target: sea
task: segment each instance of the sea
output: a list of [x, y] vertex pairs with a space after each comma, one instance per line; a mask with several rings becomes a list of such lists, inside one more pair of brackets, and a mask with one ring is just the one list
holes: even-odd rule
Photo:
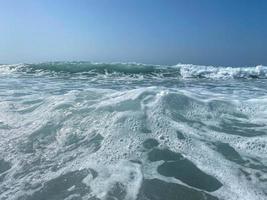
[[185, 64], [169, 65], [154, 65], [135, 63], [56, 62], [20, 64], [0, 64], [0, 200], [267, 200], [267, 66], [235, 67], [220, 67]]

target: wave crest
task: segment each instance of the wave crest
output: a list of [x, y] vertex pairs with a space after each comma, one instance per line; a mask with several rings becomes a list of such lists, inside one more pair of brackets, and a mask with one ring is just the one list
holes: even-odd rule
[[220, 79], [225, 79], [230, 78], [234, 79], [245, 78], [267, 78], [267, 67], [265, 66], [259, 65], [255, 67], [221, 67], [207, 66], [187, 65], [178, 65], [180, 69], [180, 75], [184, 78], [199, 78]]
[[119, 73], [124, 74], [138, 74], [154, 76], [169, 77], [174, 77], [186, 79], [190, 78], [219, 79], [249, 79], [253, 78], [258, 79], [267, 79], [267, 66], [260, 65], [253, 67], [221, 67], [209, 66], [186, 64], [179, 64], [171, 66], [165, 65], [153, 65], [138, 63], [104, 63], [82, 62], [44, 62], [46, 63], [26, 64], [0, 65], [0, 74], [12, 73], [14, 72], [35, 73], [46, 72], [67, 73], [74, 74], [81, 73], [86, 74], [90, 73], [90, 75]]

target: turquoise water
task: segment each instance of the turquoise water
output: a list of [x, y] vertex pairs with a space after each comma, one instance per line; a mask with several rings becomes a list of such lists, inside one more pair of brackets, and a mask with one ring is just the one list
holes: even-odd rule
[[0, 65], [0, 200], [89, 200], [124, 200], [199, 200], [203, 199], [242, 200], [262, 200], [267, 199], [267, 67], [262, 66], [239, 68], [186, 65], [180, 64], [173, 66], [148, 65], [132, 63], [56, 62], [52, 63]]

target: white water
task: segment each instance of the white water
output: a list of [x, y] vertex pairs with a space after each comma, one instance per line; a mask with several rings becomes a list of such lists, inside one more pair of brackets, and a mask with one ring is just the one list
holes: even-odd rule
[[[175, 76], [165, 76], [172, 68], [158, 71], [152, 67], [149, 72], [145, 70], [130, 72], [121, 66], [119, 72], [114, 65], [112, 71], [104, 73], [98, 71], [96, 75], [84, 74], [87, 70], [71, 73], [63, 68], [64, 62], [58, 71], [41, 68], [30, 70], [28, 65], [8, 65], [0, 67], [0, 151], [0, 199], [23, 199], [27, 200], [40, 199], [130, 199], [142, 199], [139, 194], [144, 188], [143, 181], [157, 178], [167, 183], [180, 184], [197, 192], [201, 191], [221, 199], [240, 200], [257, 200], [266, 199], [267, 177], [267, 98], [266, 81], [263, 77], [265, 67], [239, 69], [235, 68], [216, 69], [212, 67], [178, 66], [182, 77], [198, 77], [198, 79], [182, 79]], [[201, 186], [194, 186], [194, 180], [201, 176], [196, 172], [192, 173], [193, 178], [187, 182], [180, 178], [164, 176], [157, 169], [166, 162], [158, 155], [159, 161], [152, 161], [147, 158], [154, 149], [166, 149], [180, 154], [208, 176], [213, 177], [222, 184], [218, 189], [202, 189], [207, 183], [201, 181]], [[157, 140], [158, 145], [150, 148], [144, 146], [144, 142], [149, 139]], [[258, 72], [258, 78], [251, 79], [244, 73], [255, 76]], [[153, 200], [150, 194], [145, 190], [146, 198]], [[184, 199], [196, 199], [189, 194]]]

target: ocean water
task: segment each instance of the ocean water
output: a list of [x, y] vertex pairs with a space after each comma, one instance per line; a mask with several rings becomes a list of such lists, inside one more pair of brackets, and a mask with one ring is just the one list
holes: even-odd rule
[[148, 65], [133, 63], [56, 62], [52, 63], [0, 65], [0, 200], [152, 200], [267, 200], [267, 67], [262, 66], [238, 68], [189, 65], [180, 64], [173, 66]]

